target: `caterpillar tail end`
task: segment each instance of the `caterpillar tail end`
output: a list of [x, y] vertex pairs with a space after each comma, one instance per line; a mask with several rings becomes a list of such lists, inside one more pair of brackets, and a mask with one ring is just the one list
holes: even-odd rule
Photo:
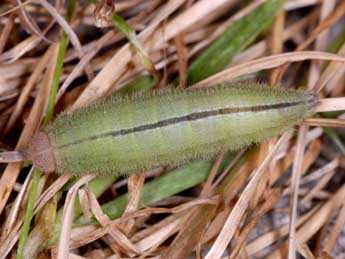
[[41, 131], [36, 134], [33, 138], [29, 146], [28, 153], [29, 156], [32, 161], [34, 166], [40, 170], [47, 173], [51, 173], [55, 171], [56, 169], [56, 163], [53, 150], [48, 137], [47, 133]]

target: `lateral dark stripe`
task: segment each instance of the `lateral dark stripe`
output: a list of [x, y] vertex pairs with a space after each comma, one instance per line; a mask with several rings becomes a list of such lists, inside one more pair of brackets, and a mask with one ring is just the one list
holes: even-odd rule
[[156, 129], [183, 122], [189, 121], [193, 121], [215, 116], [222, 115], [238, 113], [243, 112], [257, 112], [269, 110], [286, 108], [302, 104], [307, 101], [295, 101], [297, 102], [282, 103], [266, 105], [262, 105], [246, 107], [239, 107], [223, 108], [219, 109], [193, 113], [178, 117], [175, 117], [159, 121], [154, 123], [141, 125], [139, 126], [127, 129], [122, 129], [108, 132], [97, 135], [92, 136], [82, 139], [66, 144], [58, 146], [58, 148], [63, 148], [82, 143], [82, 142], [89, 141], [111, 136], [113, 137], [122, 136], [130, 134], [149, 130]]

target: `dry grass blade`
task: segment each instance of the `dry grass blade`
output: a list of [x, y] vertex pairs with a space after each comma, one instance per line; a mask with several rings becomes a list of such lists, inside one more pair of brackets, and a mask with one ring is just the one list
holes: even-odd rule
[[[335, 23], [344, 15], [345, 8], [345, 4], [344, 1], [341, 5], [336, 8], [335, 12], [332, 13], [313, 30], [308, 38], [297, 47], [295, 51], [300, 51], [306, 49], [315, 39], [319, 37], [321, 32], [322, 32], [331, 26]], [[282, 77], [285, 72], [287, 68], [287, 66], [286, 65], [281, 68], [280, 73], [280, 78]], [[326, 1], [329, 2], [331, 1]]]
[[332, 60], [341, 62], [345, 62], [345, 58], [341, 55], [337, 55], [324, 52], [312, 51], [302, 51], [300, 52], [294, 52], [274, 55], [262, 58], [231, 67], [208, 78], [197, 84], [196, 83], [196, 87], [206, 87], [210, 85], [220, 83], [224, 81], [228, 81], [240, 76], [268, 69], [275, 68], [286, 63], [308, 60], [312, 59], [321, 60]]
[[19, 7], [20, 6], [22, 7], [18, 9], [18, 14], [19, 18], [21, 21], [24, 28], [30, 33], [42, 39], [48, 43], [53, 43], [48, 39], [47, 39], [41, 31], [37, 24], [33, 21], [29, 14], [27, 14], [27, 13], [24, 8], [25, 8], [21, 0], [16, 0], [16, 1]]
[[340, 164], [340, 160], [339, 158], [335, 158], [335, 159], [324, 166], [307, 175], [306, 177], [305, 175], [301, 181], [301, 184], [305, 184], [310, 182], [315, 181], [324, 175], [335, 170]]
[[[87, 192], [88, 196], [91, 203], [91, 208], [94, 215], [99, 222], [103, 227], [108, 227], [109, 229], [109, 234], [116, 243], [110, 242], [110, 245], [113, 250], [116, 254], [119, 254], [120, 249], [127, 252], [128, 253], [133, 253], [137, 254], [139, 253], [136, 248], [123, 232], [121, 232], [117, 225], [114, 225], [110, 226], [111, 222], [107, 215], [104, 214], [95, 196], [89, 191]], [[116, 246], [119, 244], [120, 248]]]
[[226, 221], [222, 230], [205, 258], [208, 259], [212, 259], [221, 258], [227, 246], [230, 242], [236, 230], [239, 225], [251, 198], [256, 188], [256, 186], [269, 163], [270, 163], [279, 147], [287, 140], [288, 134], [284, 134], [279, 140], [275, 146], [265, 160], [260, 166], [255, 173], [244, 190], [235, 206]]
[[136, 243], [135, 244], [138, 250], [142, 253], [150, 249], [155, 249], [180, 229], [186, 221], [187, 218], [190, 214], [187, 213], [176, 217], [174, 216], [175, 220], [171, 222], [168, 222], [158, 228], [155, 228], [155, 232], [153, 232], [149, 234]]
[[[144, 185], [145, 178], [145, 174], [134, 174], [129, 177], [128, 186], [129, 200], [126, 207], [124, 214], [123, 212], [123, 217], [125, 217], [130, 213], [136, 211], [139, 207], [140, 199], [142, 191], [142, 189]], [[122, 225], [121, 228], [124, 232], [124, 233], [128, 234], [131, 230], [133, 227], [135, 222], [133, 220], [129, 220], [129, 221]]]
[[291, 191], [290, 201], [290, 205], [289, 240], [289, 259], [293, 259], [296, 258], [296, 242], [297, 240], [295, 236], [296, 229], [297, 215], [298, 198], [300, 181], [302, 168], [302, 164], [304, 156], [305, 148], [305, 141], [308, 128], [307, 126], [301, 126], [298, 133], [298, 137], [295, 156], [292, 170]]
[[[345, 168], [343, 130], [345, 126], [345, 47], [344, 0], [265, 0], [247, 1], [233, 0], [117, 1], [109, 0], [83, 1], [11, 0], [0, 2], [0, 147], [0, 163], [10, 163], [1, 166], [0, 191], [1, 237], [0, 258], [27, 256], [33, 258], [192, 258], [266, 258], [271, 259], [305, 257], [322, 259], [342, 258], [344, 231]], [[181, 165], [174, 164], [121, 178], [114, 172], [101, 172], [106, 176], [92, 178], [34, 172], [31, 178], [28, 146], [38, 127], [45, 132], [49, 119], [61, 113], [68, 113], [113, 94], [117, 96], [130, 95], [166, 87], [206, 87], [226, 81], [258, 82], [267, 82], [274, 87], [305, 89], [319, 97], [311, 116], [300, 122], [301, 129], [286, 132], [280, 140], [273, 139], [256, 146], [249, 146], [239, 152], [227, 152]], [[157, 103], [157, 107], [148, 109], [140, 116], [132, 110], [119, 115], [105, 112], [111, 117], [110, 127], [144, 125], [149, 120], [155, 123], [158, 114], [182, 116], [186, 109], [167, 111], [165, 103]], [[133, 134], [122, 156], [126, 159], [128, 154], [145, 157], [151, 152], [150, 145], [167, 145], [165, 131], [155, 126], [153, 130], [164, 134], [150, 141], [146, 155], [136, 148], [136, 140], [152, 130]], [[290, 116], [290, 100], [286, 107], [272, 108], [278, 115]], [[96, 146], [90, 144], [92, 154], [85, 158], [89, 164], [99, 158]], [[271, 129], [259, 132], [255, 116], [248, 121], [259, 137]], [[61, 146], [55, 147], [55, 141], [50, 139], [58, 163]], [[171, 134], [185, 134], [178, 130], [181, 124], [177, 122], [171, 129]], [[88, 124], [80, 135], [92, 133], [93, 129]], [[255, 105], [258, 96], [248, 94], [249, 101]], [[194, 109], [194, 100], [183, 104]], [[209, 101], [205, 99], [203, 112], [208, 110]], [[77, 144], [65, 149], [71, 150], [84, 145]], [[200, 131], [193, 124], [192, 134]], [[203, 139], [195, 139], [195, 145], [202, 143]], [[259, 111], [250, 109], [249, 116]], [[110, 25], [98, 29], [97, 24]], [[94, 125], [103, 130], [104, 124]], [[271, 102], [269, 97], [262, 105]], [[204, 137], [209, 138], [205, 130]]]
[[[296, 233], [296, 239], [300, 242], [305, 242], [318, 231], [320, 230], [327, 220], [332, 213], [339, 208], [343, 201], [345, 196], [345, 186], [342, 186], [325, 204], [314, 213], [312, 217], [301, 226]], [[267, 258], [270, 259], [281, 259], [286, 258], [287, 252], [288, 247], [286, 242], [271, 253]]]
[[[337, 72], [342, 70], [342, 68], [341, 64], [335, 62], [331, 62], [324, 71], [321, 76], [317, 83], [316, 82], [315, 88], [317, 91], [321, 91], [326, 84], [335, 76]], [[345, 45], [344, 43], [340, 49], [339, 48], [338, 54], [340, 55], [344, 55], [345, 53]]]
[[[275, 242], [280, 239], [286, 236], [289, 232], [289, 225], [285, 225], [281, 227], [272, 231], [266, 233], [260, 236], [256, 239], [252, 241], [246, 246], [246, 250], [247, 250], [249, 256], [254, 255], [260, 251], [268, 247]], [[311, 218], [319, 208], [320, 207], [316, 207], [309, 211], [300, 217], [296, 225], [298, 227], [305, 223], [305, 222]]]
[[[45, 79], [40, 88], [39, 96], [36, 99], [32, 109], [25, 128], [24, 129], [16, 146], [16, 149], [24, 149], [27, 145], [33, 134], [37, 128], [41, 120], [45, 105], [45, 100], [47, 100], [47, 96], [50, 89], [52, 79], [53, 71], [53, 65], [49, 65], [45, 75]], [[3, 174], [0, 181], [0, 192], [5, 194], [1, 196], [0, 205], [0, 212], [2, 212], [6, 204], [8, 198], [12, 190], [20, 171], [20, 166], [19, 162], [14, 164], [9, 164]], [[57, 54], [57, 49], [55, 45], [50, 52], [53, 61]]]
[[212, 168], [208, 178], [200, 194], [200, 197], [207, 197], [212, 194], [212, 185], [213, 181], [215, 178], [220, 166], [222, 161], [224, 158], [224, 154], [220, 154], [220, 155], [214, 164]]
[[333, 127], [345, 127], [345, 120], [341, 119], [331, 119], [313, 118], [309, 118], [311, 119], [307, 119], [303, 122], [305, 125], [314, 126]]
[[[144, 31], [137, 36], [144, 44], [145, 49], [149, 52], [155, 49], [160, 45], [174, 37], [179, 33], [185, 30], [204, 18], [204, 16], [216, 9], [221, 7], [227, 1], [223, 0], [219, 0], [213, 1], [212, 6], [209, 5], [209, 1], [205, 0], [196, 3], [191, 7], [168, 23], [161, 28], [157, 28], [155, 33], [151, 35], [152, 30], [156, 28], [161, 19], [155, 22]], [[104, 96], [123, 74], [129, 62], [133, 59], [133, 55], [130, 49], [130, 45], [127, 44], [119, 50], [91, 82], [82, 94], [77, 100], [73, 107], [75, 109], [88, 104]], [[178, 0], [179, 5], [180, 4], [185, 1]]]
[[14, 15], [10, 15], [8, 18], [8, 21], [2, 31], [0, 37], [0, 54], [2, 53], [4, 49], [10, 33], [13, 28], [14, 22]]
[[1, 235], [1, 240], [4, 240], [8, 235], [11, 229], [17, 218], [21, 203], [23, 202], [24, 195], [27, 190], [27, 189], [29, 186], [30, 181], [32, 178], [32, 176], [34, 168], [32, 167], [26, 180], [22, 186], [22, 187], [17, 197], [5, 222], [3, 228]]
[[11, 49], [3, 53], [2, 54], [0, 57], [0, 62], [5, 62], [12, 63], [19, 59], [20, 58], [29, 51], [36, 47], [39, 42], [40, 42], [40, 38], [36, 36], [31, 36], [21, 42]]
[[68, 258], [69, 250], [70, 235], [72, 223], [73, 215], [73, 211], [75, 199], [78, 192], [78, 189], [83, 185], [92, 180], [95, 176], [86, 175], [78, 180], [76, 184], [71, 188], [67, 195], [63, 214], [63, 225], [61, 231], [61, 235], [57, 249], [57, 259], [61, 259]]
[[51, 57], [51, 50], [48, 50], [39, 61], [34, 70], [32, 74], [22, 90], [14, 109], [6, 125], [4, 132], [5, 134], [9, 132], [9, 131], [14, 125], [24, 108], [24, 106], [29, 98], [29, 95], [35, 85], [36, 84], [45, 68], [48, 61]]
[[297, 247], [297, 251], [305, 258], [310, 259], [315, 259], [315, 258], [309, 247], [304, 243], [300, 244], [302, 243], [297, 242], [296, 247]]
[[0, 163], [18, 162], [22, 162], [27, 159], [28, 159], [27, 155], [25, 153], [17, 151], [13, 151], [5, 152], [4, 151], [0, 153]]
[[180, 84], [179, 84], [181, 88], [186, 88], [187, 84], [187, 66], [188, 56], [187, 49], [185, 45], [184, 39], [184, 35], [182, 32], [179, 34], [174, 38], [177, 51], [179, 66], [179, 74]]
[[[67, 22], [57, 11], [48, 1], [42, 0], [35, 0], [35, 2], [37, 2], [43, 6], [54, 18], [58, 24], [62, 27], [64, 31], [68, 36], [77, 53], [79, 58], [82, 59], [85, 54], [82, 49], [82, 47], [77, 35], [75, 33], [72, 28], [71, 28]], [[87, 66], [85, 69], [87, 74], [89, 78], [92, 78], [92, 69]]]
[[305, 195], [301, 201], [302, 204], [306, 204], [312, 200], [313, 198], [317, 198], [317, 194], [322, 191], [323, 188], [330, 182], [333, 177], [335, 173], [335, 170], [333, 170], [319, 179], [317, 184]]
[[17, 10], [23, 7], [24, 6], [29, 4], [33, 2], [35, 0], [29, 0], [25, 2], [20, 5], [14, 6], [16, 7], [11, 8], [4, 12], [0, 13], [0, 17], [5, 16], [12, 13]]
[[254, 227], [255, 225], [265, 213], [271, 209], [278, 201], [280, 197], [281, 193], [279, 190], [273, 190], [267, 194], [267, 199], [258, 209], [255, 213], [250, 221], [243, 230], [241, 234], [236, 240], [236, 244], [233, 250], [232, 250], [230, 258], [235, 258], [237, 257], [240, 250], [243, 246], [249, 234]]
[[338, 215], [335, 223], [329, 235], [328, 234], [328, 239], [323, 250], [328, 253], [331, 253], [332, 249], [334, 246], [336, 242], [336, 241], [340, 234], [345, 222], [345, 208], [344, 203], [345, 205], [345, 200], [344, 200], [340, 211]]
[[316, 108], [316, 112], [325, 112], [338, 111], [345, 110], [345, 99], [344, 97], [340, 97], [338, 98], [329, 98], [321, 99], [317, 107]]
[[36, 213], [56, 194], [68, 181], [71, 177], [68, 175], [64, 175], [60, 177], [42, 193], [37, 200], [35, 208], [35, 213]]
[[310, 6], [311, 5], [316, 5], [320, 3], [320, 1], [318, 0], [292, 0], [288, 1], [284, 4], [284, 9], [287, 11], [295, 9], [297, 9]]
[[102, 38], [98, 40], [94, 47], [84, 55], [84, 56], [79, 62], [73, 69], [72, 71], [65, 80], [59, 89], [58, 94], [57, 92], [56, 102], [58, 102], [62, 96], [66, 91], [69, 85], [80, 75], [82, 71], [88, 64], [91, 60], [103, 46], [106, 42], [108, 42], [113, 36], [113, 32], [108, 32], [110, 33], [105, 34]]

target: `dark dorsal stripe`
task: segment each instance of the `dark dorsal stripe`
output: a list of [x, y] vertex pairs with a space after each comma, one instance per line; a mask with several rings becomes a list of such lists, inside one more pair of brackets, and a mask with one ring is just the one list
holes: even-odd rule
[[221, 108], [219, 109], [192, 113], [178, 117], [175, 117], [158, 121], [154, 123], [137, 126], [132, 128], [115, 130], [97, 135], [92, 136], [59, 146], [57, 148], [63, 148], [79, 144], [86, 141], [90, 141], [111, 136], [114, 137], [122, 136], [135, 133], [156, 129], [184, 122], [190, 121], [194, 121], [220, 115], [225, 115], [238, 113], [245, 112], [258, 112], [270, 110], [286, 108], [306, 103], [303, 101], [297, 101], [295, 102], [289, 102], [273, 104], [252, 106], [244, 107], [239, 107]]

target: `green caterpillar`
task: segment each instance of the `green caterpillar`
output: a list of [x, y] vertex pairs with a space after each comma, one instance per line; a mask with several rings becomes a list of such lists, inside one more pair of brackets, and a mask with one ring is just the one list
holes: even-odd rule
[[111, 98], [100, 104], [96, 104], [81, 109], [70, 115], [65, 114], [58, 117], [55, 122], [38, 133], [33, 139], [28, 152], [36, 167], [47, 172], [68, 173], [72, 175], [93, 174], [116, 174], [121, 175], [150, 169], [169, 164], [179, 164], [193, 159], [213, 156], [222, 151], [229, 150], [235, 150], [247, 145], [260, 142], [276, 136], [297, 124], [312, 114], [318, 100], [315, 94], [304, 91], [287, 90], [254, 84], [247, 86], [237, 84], [226, 83], [208, 88], [178, 90], [162, 90], [150, 93], [125, 97]]

